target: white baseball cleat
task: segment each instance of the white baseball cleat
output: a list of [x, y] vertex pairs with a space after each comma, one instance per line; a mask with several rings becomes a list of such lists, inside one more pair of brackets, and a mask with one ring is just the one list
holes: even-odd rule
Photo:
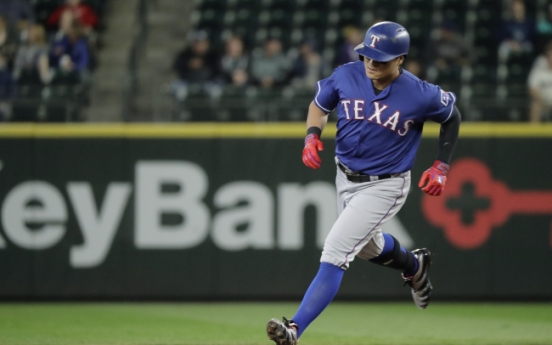
[[298, 341], [297, 338], [297, 332], [298, 326], [292, 320], [288, 320], [283, 316], [283, 322], [279, 320], [274, 318], [269, 321], [267, 325], [267, 333], [268, 337], [272, 340], [278, 345], [296, 345]]
[[411, 251], [418, 261], [419, 265], [417, 272], [412, 277], [406, 277], [403, 273], [403, 278], [405, 281], [405, 285], [408, 284], [411, 288], [411, 292], [414, 302], [418, 308], [425, 309], [429, 303], [431, 294], [433, 289], [429, 279], [428, 273], [431, 262], [431, 254], [426, 248]]

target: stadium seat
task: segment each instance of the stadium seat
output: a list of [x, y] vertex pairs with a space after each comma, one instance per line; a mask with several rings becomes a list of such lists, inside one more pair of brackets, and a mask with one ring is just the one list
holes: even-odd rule
[[325, 48], [322, 52], [322, 57], [326, 63], [325, 70], [322, 71], [322, 75], [326, 76], [330, 75], [332, 71], [332, 67], [336, 65], [336, 53], [335, 49], [328, 47], [329, 48]]
[[224, 17], [222, 13], [217, 11], [213, 9], [209, 9], [200, 12], [200, 16], [198, 24], [197, 23], [197, 28], [206, 30], [210, 32], [216, 32], [222, 30], [224, 22]]
[[460, 84], [460, 76], [454, 73], [453, 73], [446, 70], [444, 71], [439, 71], [439, 72], [435, 81], [435, 84], [441, 85], [448, 84], [446, 85], [452, 84], [452, 85], [456, 84]]
[[356, 12], [362, 12], [365, 8], [365, 2], [360, 1], [356, 0], [341, 0], [337, 6], [340, 12], [346, 10], [350, 10]]
[[237, 26], [248, 26], [250, 30], [256, 26], [254, 25], [257, 25], [258, 16], [258, 12], [245, 8], [241, 8], [243, 9], [237, 9], [235, 12], [235, 16], [234, 25]]
[[406, 21], [405, 26], [409, 32], [414, 31], [418, 31], [418, 36], [425, 36], [427, 39], [431, 33], [432, 27], [432, 22], [430, 17], [428, 17], [426, 13], [425, 14], [422, 10], [417, 9], [409, 11], [406, 15]]
[[[409, 0], [407, 6], [409, 10], [409, 11], [415, 9], [424, 11], [426, 13], [431, 13], [433, 10], [433, 5], [434, 5], [432, 0]], [[388, 6], [392, 6], [396, 8], [398, 8], [397, 0], [393, 1], [385, 1], [386, 5]]]
[[266, 7], [271, 10], [283, 10], [288, 12], [289, 13], [293, 10], [296, 4], [296, 0], [269, 0], [271, 1], [266, 1], [267, 5]]
[[75, 121], [78, 117], [78, 111], [77, 104], [73, 102], [53, 101], [45, 103], [45, 121], [50, 122], [70, 122]]
[[229, 10], [225, 12], [223, 18], [223, 26], [226, 28], [232, 27], [235, 25], [237, 13], [233, 10]]
[[478, 0], [477, 3], [476, 8], [477, 6], [477, 12], [479, 12], [483, 10], [488, 10], [492, 11], [497, 14], [500, 14], [502, 11], [502, 3], [501, 1], [491, 0]]
[[211, 99], [209, 93], [200, 85], [190, 85], [188, 89], [188, 94], [186, 99], [182, 102], [183, 110], [187, 112], [187, 116], [190, 121], [211, 121], [215, 120], [214, 114], [211, 108]]
[[[288, 27], [274, 26], [267, 28], [267, 37], [279, 39], [282, 45], [282, 49], [284, 52], [293, 47], [291, 43], [292, 39], [292, 30]], [[262, 45], [263, 41], [258, 41], [258, 45]]]
[[105, 10], [106, 0], [86, 0], [82, 2], [84, 2], [87, 3], [92, 6], [92, 7], [99, 17], [103, 17], [102, 16]]
[[531, 65], [524, 63], [512, 63], [507, 66], [507, 74], [505, 82], [510, 83], [526, 83]]
[[494, 43], [490, 43], [489, 42], [490, 46], [486, 46], [482, 44], [474, 45], [473, 49], [475, 53], [475, 58], [478, 63], [488, 65], [492, 65], [496, 66], [498, 58], [497, 49], [496, 43], [492, 42]]
[[326, 26], [328, 17], [328, 13], [326, 11], [318, 9], [309, 9], [304, 11], [304, 19], [301, 26], [306, 27], [313, 26], [317, 26], [320, 30], [324, 30]]
[[431, 33], [432, 26], [431, 19], [420, 10], [413, 10], [408, 14], [404, 11], [398, 14], [406, 18], [403, 24], [407, 29], [410, 35], [411, 41], [409, 52], [410, 57], [420, 58], [424, 55]]
[[276, 9], [270, 11], [269, 19], [268, 24], [270, 26], [276, 26], [289, 27], [291, 24], [292, 17], [288, 14], [290, 13], [282, 9]]
[[237, 10], [242, 9], [249, 9], [250, 11], [257, 12], [261, 9], [260, 8], [261, 1], [257, 0], [227, 0], [227, 9], [232, 9], [232, 8]]
[[504, 99], [500, 98], [497, 101], [492, 107], [492, 111], [488, 112], [484, 120], [489, 121], [507, 122], [516, 121], [527, 121], [528, 117], [529, 108], [529, 104], [526, 98], [511, 98], [511, 96], [508, 96], [506, 91], [506, 96]]
[[460, 13], [465, 13], [468, 9], [468, 3], [464, 0], [447, 0], [443, 1], [441, 9], [444, 11], [449, 9], [452, 10], [456, 11]]
[[36, 0], [32, 2], [31, 1], [37, 22], [45, 25], [50, 14], [58, 8], [61, 2], [57, 0]]
[[477, 99], [485, 101], [486, 100], [494, 99], [496, 95], [496, 84], [492, 83], [482, 80], [482, 81], [475, 83], [470, 84], [471, 94], [471, 99], [477, 100]]
[[202, 12], [209, 10], [213, 10], [222, 13], [225, 11], [226, 7], [226, 1], [224, 0], [199, 0], [199, 4], [195, 6], [197, 10], [198, 9]]
[[466, 29], [466, 23], [465, 12], [459, 12], [453, 9], [446, 9], [442, 11], [443, 21], [454, 23], [455, 27], [456, 25], [456, 30], [461, 33], [464, 33]]
[[316, 42], [321, 45], [325, 42], [325, 37], [326, 31], [324, 30], [320, 30], [318, 26], [314, 25], [312, 26], [305, 26], [301, 29], [303, 32], [303, 37], [305, 38], [307, 37], [314, 40]]
[[36, 101], [31, 101], [17, 100], [12, 102], [12, 115], [10, 121], [15, 122], [34, 122], [41, 121], [45, 117], [42, 115], [40, 115], [45, 113], [44, 108], [40, 102]]
[[517, 83], [510, 83], [506, 85], [507, 98], [513, 100], [526, 99], [528, 95], [528, 87], [526, 83], [524, 82], [521, 82]]
[[324, 39], [322, 43], [323, 44], [319, 44], [318, 49], [319, 53], [322, 49], [328, 47], [332, 49], [338, 45], [336, 43], [339, 38], [340, 35], [338, 31], [334, 29], [327, 29], [324, 34]]
[[318, 50], [323, 45], [317, 41], [316, 42], [316, 38], [312, 38], [309, 36], [305, 36], [303, 31], [300, 29], [292, 29], [291, 31], [287, 31], [287, 35], [289, 35], [289, 38], [287, 38], [287, 42], [289, 42], [289, 49], [294, 49], [298, 48], [301, 44], [301, 43], [307, 39], [311, 39], [315, 41], [318, 45]]
[[470, 83], [495, 83], [497, 79], [496, 70], [496, 66], [492, 65], [480, 64], [474, 64], [471, 68], [471, 72]]
[[282, 94], [282, 98], [284, 101], [280, 110], [281, 116], [281, 120], [286, 121], [305, 121], [309, 105], [313, 98], [315, 91], [311, 89], [295, 88], [291, 88], [284, 89]]
[[298, 0], [298, 7], [302, 7], [305, 10], [312, 9], [316, 9], [322, 11], [327, 12], [329, 8], [329, 0]]
[[475, 23], [474, 21], [475, 28], [483, 28], [493, 33], [492, 35], [487, 35], [487, 36], [495, 38], [495, 32], [501, 17], [498, 13], [496, 9], [493, 8], [489, 9], [483, 8], [473, 12], [473, 14], [475, 17]]
[[219, 101], [219, 118], [224, 119], [228, 121], [248, 121], [247, 110], [247, 90], [243, 87], [227, 86], [223, 88], [220, 100]]
[[346, 26], [351, 25], [358, 27], [362, 25], [362, 12], [354, 9], [347, 8], [335, 12], [336, 20], [334, 26], [340, 29]]

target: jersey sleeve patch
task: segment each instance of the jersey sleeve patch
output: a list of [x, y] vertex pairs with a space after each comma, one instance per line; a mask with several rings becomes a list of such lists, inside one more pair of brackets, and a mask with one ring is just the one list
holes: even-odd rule
[[[440, 123], [442, 123], [447, 122], [450, 118], [453, 112], [454, 108], [454, 103], [456, 100], [454, 93], [450, 92], [445, 92], [450, 102], [451, 101], [452, 101], [452, 105], [451, 105], [449, 113], [445, 120]], [[443, 92], [442, 89], [441, 92]], [[448, 103], [447, 104], [448, 106]]]
[[456, 100], [456, 98], [453, 92], [448, 92], [443, 90], [439, 87], [435, 85], [430, 85], [429, 92], [429, 103], [425, 117], [426, 120], [431, 120], [435, 122], [442, 123], [446, 122], [450, 117], [454, 108], [454, 104]]

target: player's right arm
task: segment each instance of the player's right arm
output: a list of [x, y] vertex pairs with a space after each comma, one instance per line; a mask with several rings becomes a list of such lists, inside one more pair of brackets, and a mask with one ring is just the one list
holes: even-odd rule
[[428, 109], [428, 117], [441, 123], [439, 139], [439, 148], [437, 158], [432, 166], [423, 173], [418, 185], [425, 193], [434, 196], [440, 196], [444, 190], [452, 154], [458, 138], [461, 119], [461, 115], [458, 109], [455, 105], [455, 95], [439, 89], [440, 96], [436, 98]]
[[308, 168], [317, 169], [320, 167], [321, 161], [318, 152], [323, 150], [323, 144], [320, 139], [321, 134], [327, 123], [329, 115], [324, 112], [312, 101], [309, 107], [306, 124], [307, 130], [307, 134], [305, 138], [305, 144], [302, 156], [303, 162]]

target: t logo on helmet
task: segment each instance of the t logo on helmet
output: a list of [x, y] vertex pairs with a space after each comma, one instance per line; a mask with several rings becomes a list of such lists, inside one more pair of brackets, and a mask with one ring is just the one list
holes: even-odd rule
[[375, 43], [380, 41], [380, 38], [378, 36], [372, 35], [371, 34], [371, 38], [372, 40], [370, 46], [370, 47], [375, 48]]

